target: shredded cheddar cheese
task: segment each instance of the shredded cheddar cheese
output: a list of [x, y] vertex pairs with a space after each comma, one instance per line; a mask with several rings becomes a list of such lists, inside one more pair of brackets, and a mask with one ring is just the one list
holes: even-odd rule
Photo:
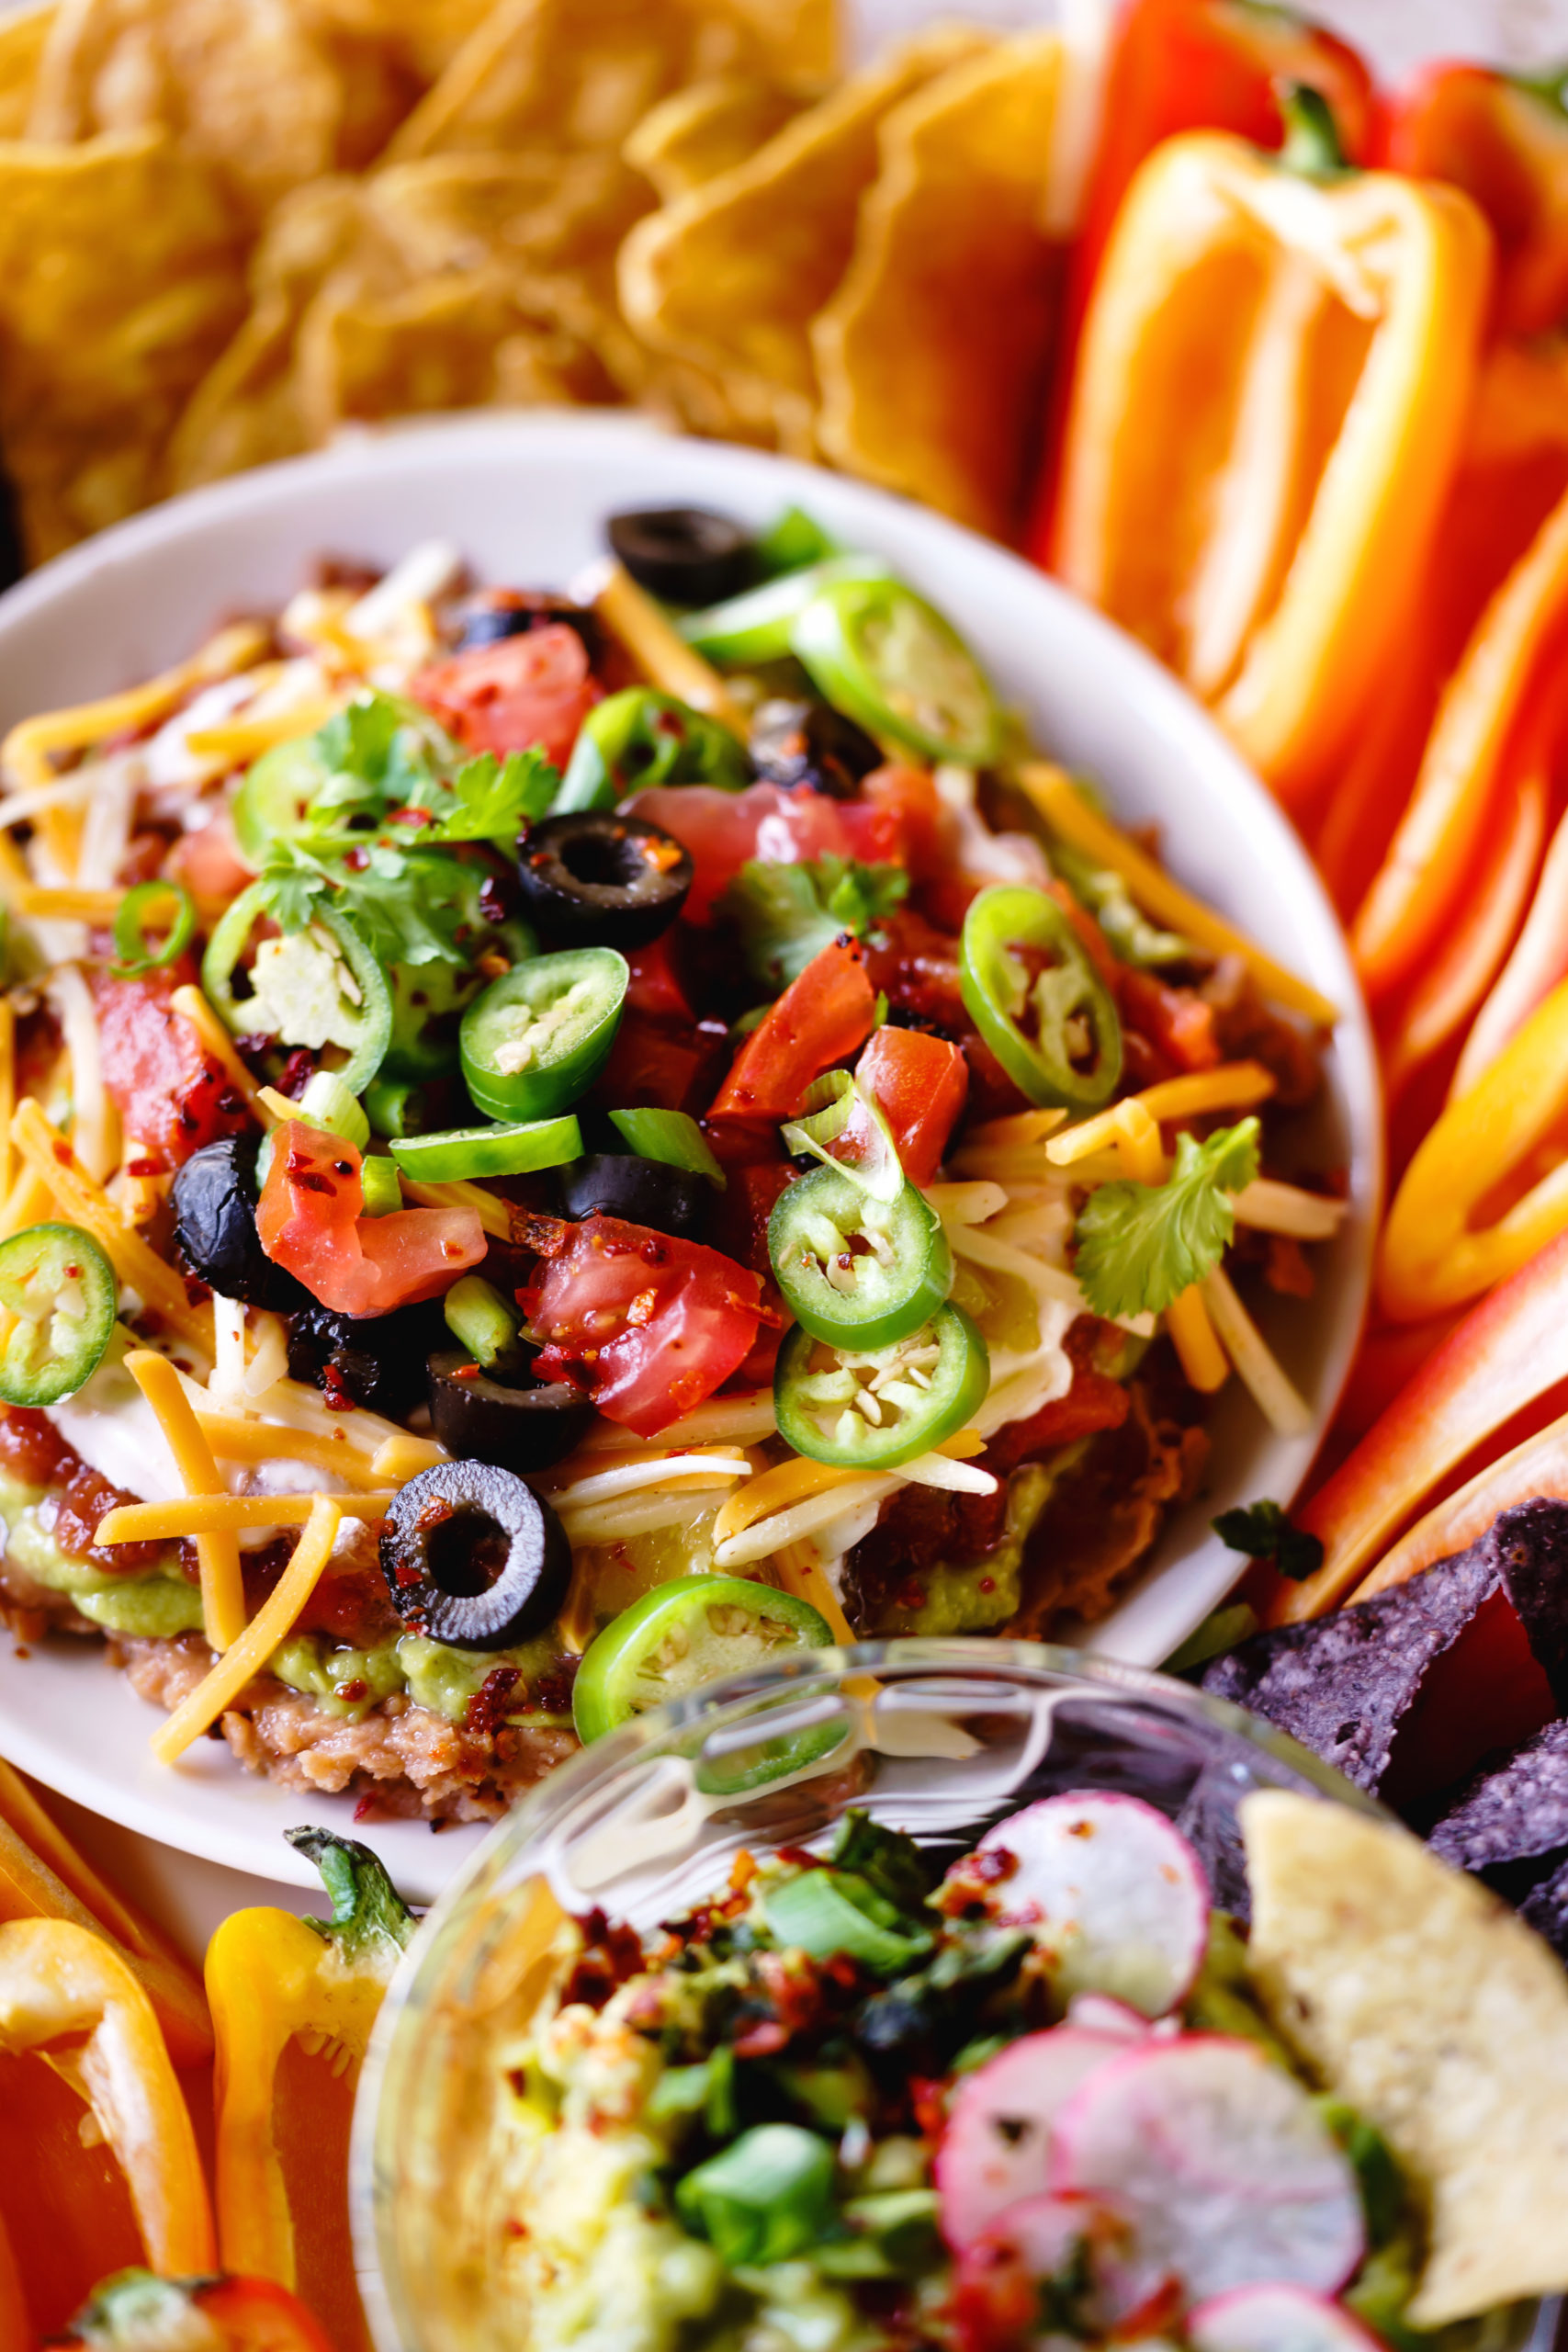
[[[136, 1503], [118, 1507], [99, 1521], [95, 1540], [99, 1545], [178, 1540], [259, 1527], [303, 1525], [319, 1497], [315, 1495], [235, 1495], [222, 1493], [157, 1503]], [[384, 1518], [396, 1498], [393, 1488], [332, 1498], [344, 1518], [370, 1522]]]
[[120, 1280], [173, 1329], [210, 1358], [214, 1346], [211, 1307], [190, 1305], [181, 1278], [122, 1218], [102, 1188], [88, 1176], [65, 1137], [48, 1121], [38, 1102], [28, 1097], [18, 1105], [11, 1124], [11, 1140], [51, 1192], [67, 1220], [81, 1225], [101, 1244]]
[[1165, 1310], [1166, 1328], [1178, 1353], [1185, 1374], [1193, 1386], [1204, 1394], [1217, 1392], [1228, 1377], [1230, 1366], [1209, 1316], [1201, 1287], [1194, 1285], [1182, 1292]]
[[388, 1482], [402, 1483], [396, 1473], [379, 1466], [384, 1445], [373, 1459], [353, 1442], [346, 1432], [305, 1430], [233, 1413], [197, 1410], [195, 1416], [198, 1428], [215, 1455], [220, 1460], [256, 1464], [282, 1458], [303, 1463], [339, 1476], [354, 1486], [373, 1488]]
[[1057, 1167], [1072, 1165], [1097, 1150], [1117, 1146], [1131, 1131], [1125, 1122], [1140, 1111], [1153, 1125], [1219, 1110], [1249, 1108], [1273, 1094], [1276, 1082], [1270, 1072], [1256, 1062], [1239, 1062], [1160, 1082], [1079, 1123], [1045, 1143], [1045, 1158]]
[[1282, 967], [1239, 931], [1177, 884], [1154, 860], [1093, 808], [1063, 770], [1046, 763], [1024, 762], [1016, 770], [1018, 783], [1053, 829], [1075, 847], [1084, 851], [1121, 874], [1135, 901], [1153, 918], [1214, 954], [1237, 956], [1246, 962], [1264, 994], [1322, 1027], [1332, 1028], [1339, 1017], [1333, 1001]]
[[712, 1535], [716, 1549], [729, 1542], [751, 1526], [807, 1498], [865, 1476], [863, 1472], [797, 1457], [764, 1472], [726, 1500], [716, 1521]]
[[193, 730], [185, 738], [187, 749], [196, 758], [219, 760], [225, 767], [246, 765], [276, 744], [311, 734], [326, 723], [343, 707], [341, 697], [319, 696], [268, 713], [236, 719]]
[[452, 1458], [444, 1445], [436, 1441], [400, 1432], [380, 1443], [372, 1458], [370, 1466], [375, 1476], [402, 1485], [414, 1476]]
[[783, 1589], [816, 1609], [831, 1628], [836, 1645], [841, 1647], [852, 1646], [856, 1640], [833, 1586], [813, 1548], [805, 1543], [784, 1546], [773, 1558]]
[[9, 893], [13, 912], [28, 919], [76, 921], [101, 927], [112, 926], [127, 893], [123, 888], [97, 889], [69, 886], [52, 887], [29, 882], [15, 884]]
[[16, 1027], [14, 1004], [8, 995], [0, 998], [0, 1202], [8, 1200], [13, 1176], [10, 1134], [10, 1125], [16, 1104]]
[[285, 1573], [263, 1607], [194, 1691], [175, 1709], [150, 1743], [157, 1759], [171, 1764], [217, 1719], [251, 1679], [263, 1669], [277, 1645], [286, 1639], [310, 1596], [331, 1554], [341, 1520], [341, 1507], [333, 1497], [317, 1496]]
[[[154, 1412], [186, 1492], [192, 1497], [221, 1494], [224, 1485], [209, 1445], [185, 1395], [175, 1365], [152, 1351], [138, 1350], [128, 1354], [124, 1363]], [[206, 1637], [213, 1650], [226, 1652], [245, 1630], [245, 1606], [237, 1538], [232, 1527], [196, 1534]]]
[[135, 688], [82, 705], [35, 715], [13, 727], [0, 744], [0, 773], [24, 788], [34, 788], [54, 780], [50, 756], [60, 752], [80, 751], [127, 729], [140, 729], [169, 713], [193, 688], [254, 665], [267, 649], [269, 631], [255, 623], [240, 623], [219, 631], [193, 658]]
[[654, 602], [618, 563], [614, 563], [595, 601], [593, 609], [653, 685], [700, 710], [746, 741], [747, 725], [719, 673], [681, 637]]

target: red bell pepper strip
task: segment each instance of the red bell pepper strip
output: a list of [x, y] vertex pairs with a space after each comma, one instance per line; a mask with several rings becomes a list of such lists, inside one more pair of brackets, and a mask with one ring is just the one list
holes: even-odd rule
[[1568, 1499], [1568, 1416], [1563, 1416], [1502, 1455], [1425, 1514], [1382, 1558], [1350, 1597], [1358, 1602], [1410, 1577], [1480, 1539], [1502, 1511], [1540, 1496]]
[[968, 1071], [961, 1049], [951, 1042], [920, 1032], [885, 1025], [876, 1030], [857, 1063], [856, 1077], [887, 1118], [900, 1162], [909, 1181], [921, 1188], [934, 1180], [953, 1129], [964, 1109], [968, 1089]]
[[[1071, 356], [1109, 237], [1128, 187], [1144, 160], [1165, 140], [1188, 130], [1227, 130], [1266, 150], [1279, 150], [1286, 136], [1276, 89], [1280, 83], [1303, 83], [1320, 91], [1329, 104], [1342, 150], [1353, 164], [1369, 161], [1377, 142], [1377, 105], [1368, 67], [1348, 45], [1282, 7], [1254, 6], [1247, 0], [1129, 0], [1120, 12], [1107, 73], [1098, 146], [1088, 180], [1084, 212], [1070, 264], [1060, 383], [1071, 375]], [[1053, 536], [1054, 466], [1047, 464], [1028, 544], [1033, 560], [1047, 565]]]
[[1440, 1481], [1499, 1430], [1568, 1377], [1568, 1233], [1562, 1233], [1517, 1272], [1482, 1300], [1391, 1404], [1350, 1455], [1298, 1514], [1300, 1525], [1325, 1545], [1323, 1565], [1309, 1579], [1278, 1588], [1269, 1609], [1269, 1623], [1299, 1623], [1326, 1612], [1358, 1585]]
[[1383, 156], [1389, 167], [1416, 178], [1439, 178], [1464, 189], [1486, 215], [1497, 239], [1499, 266], [1495, 287], [1495, 324], [1504, 334], [1531, 335], [1557, 327], [1568, 314], [1568, 115], [1562, 103], [1561, 74], [1539, 81], [1500, 74], [1469, 62], [1438, 62], [1424, 67], [1387, 106]]
[[779, 998], [743, 1045], [708, 1114], [711, 1120], [739, 1119], [777, 1123], [794, 1117], [808, 1085], [823, 1071], [847, 1059], [864, 1040], [875, 1023], [876, 999], [864, 969], [863, 952], [859, 944], [841, 936], [821, 950]]

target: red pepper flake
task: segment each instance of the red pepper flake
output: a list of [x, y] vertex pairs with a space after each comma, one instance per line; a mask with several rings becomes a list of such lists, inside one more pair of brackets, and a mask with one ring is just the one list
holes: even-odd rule
[[63, 1141], [56, 1141], [52, 1148], [55, 1158], [61, 1165], [68, 1167], [72, 1164], [73, 1154], [71, 1145]]
[[[154, 1159], [142, 1158], [127, 1162], [127, 1172], [134, 1178], [156, 1177], [164, 1172], [161, 1163]], [[237, 1097], [235, 1106], [231, 1106], [220, 1102], [220, 1108], [239, 1107]]]
[[521, 1678], [521, 1670], [516, 1666], [502, 1664], [492, 1668], [480, 1686], [469, 1698], [464, 1717], [463, 1729], [472, 1737], [492, 1739], [504, 1723], [513, 1694]]

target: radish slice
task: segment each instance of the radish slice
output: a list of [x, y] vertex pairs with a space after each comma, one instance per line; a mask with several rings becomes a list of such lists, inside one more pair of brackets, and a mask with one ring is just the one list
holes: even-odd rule
[[1094, 1993], [1075, 1994], [1067, 2005], [1066, 2022], [1071, 2026], [1126, 2041], [1143, 2041], [1152, 2030], [1148, 2018], [1140, 2011], [1113, 1996]]
[[1187, 2333], [1195, 2352], [1382, 2352], [1381, 2342], [1341, 2305], [1293, 2285], [1266, 2284], [1239, 2289], [1201, 2303], [1187, 2319]]
[[[1210, 1906], [1209, 1885], [1196, 1852], [1165, 1815], [1138, 1798], [1083, 1791], [1056, 1796], [1031, 1805], [994, 1826], [953, 1873], [966, 1892], [971, 1879], [995, 1918], [1030, 1926], [1055, 1954], [1057, 1986], [1062, 1991], [1109, 1994], [1151, 2018], [1175, 2008], [1196, 1979], [1206, 1949]], [[1004, 1857], [1013, 1865], [1004, 1872], [997, 1867]]]
[[1132, 2046], [1088, 2077], [1055, 2117], [1048, 2187], [1107, 2199], [1134, 2223], [1139, 2251], [1153, 2266], [1173, 2269], [1192, 2301], [1258, 2283], [1291, 2284], [1331, 2294], [1353, 2273], [1364, 2247], [1362, 2212], [1354, 2172], [1300, 2085], [1250, 2041], [1191, 2034], [1179, 2041]]
[[1061, 2317], [1073, 2332], [1099, 2338], [1155, 2311], [1168, 2317], [1177, 2294], [1175, 2280], [1128, 2263], [1125, 2252], [1128, 2231], [1119, 2216], [1091, 2199], [1046, 2194], [1024, 2199], [998, 2216], [990, 2228], [962, 2250], [956, 2265], [953, 2309], [961, 2352], [1010, 2352], [1041, 2334], [1042, 2289], [1054, 2284], [1069, 2301]]
[[1125, 2036], [1090, 2032], [1066, 2024], [1021, 2038], [960, 2081], [934, 2165], [942, 2233], [956, 2251], [981, 2234], [1006, 2209], [1045, 2191], [1050, 2169], [1050, 2139], [1054, 2118], [1088, 2077], [1128, 2049]]

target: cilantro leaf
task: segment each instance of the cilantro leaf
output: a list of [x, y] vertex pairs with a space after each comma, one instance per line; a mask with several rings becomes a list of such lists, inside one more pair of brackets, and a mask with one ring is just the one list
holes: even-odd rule
[[383, 964], [402, 966], [438, 962], [466, 968], [471, 960], [472, 905], [477, 880], [472, 871], [441, 852], [411, 854], [378, 843], [355, 844], [344, 853], [287, 838], [275, 841], [262, 874], [262, 906], [285, 933], [304, 929], [321, 904], [351, 922]]
[[908, 888], [908, 876], [891, 863], [867, 864], [829, 855], [815, 861], [784, 864], [748, 860], [725, 893], [720, 910], [739, 929], [749, 970], [761, 985], [779, 990], [791, 983], [822, 948], [844, 933], [863, 937], [902, 901]]
[[451, 806], [436, 801], [429, 804], [437, 821], [419, 834], [420, 844], [490, 840], [513, 843], [525, 823], [535, 821], [547, 811], [559, 786], [560, 775], [537, 746], [525, 752], [509, 752], [502, 765], [491, 752], [469, 760], [460, 768], [446, 789]]
[[1075, 1272], [1091, 1309], [1108, 1318], [1161, 1310], [1217, 1265], [1235, 1231], [1232, 1196], [1257, 1178], [1258, 1121], [1251, 1117], [1199, 1143], [1189, 1135], [1179, 1136], [1173, 1170], [1162, 1185], [1116, 1181], [1095, 1189], [1077, 1219]]
[[420, 796], [440, 786], [440, 771], [459, 762], [462, 753], [430, 713], [403, 698], [374, 691], [360, 695], [326, 721], [310, 741], [325, 778], [310, 802], [308, 831], [316, 834], [336, 834], [366, 820], [374, 825], [393, 807], [419, 803]]
[[1318, 1537], [1297, 1528], [1279, 1503], [1265, 1499], [1219, 1514], [1210, 1524], [1230, 1548], [1251, 1557], [1270, 1559], [1281, 1576], [1292, 1581], [1303, 1581], [1321, 1567], [1325, 1547]]

